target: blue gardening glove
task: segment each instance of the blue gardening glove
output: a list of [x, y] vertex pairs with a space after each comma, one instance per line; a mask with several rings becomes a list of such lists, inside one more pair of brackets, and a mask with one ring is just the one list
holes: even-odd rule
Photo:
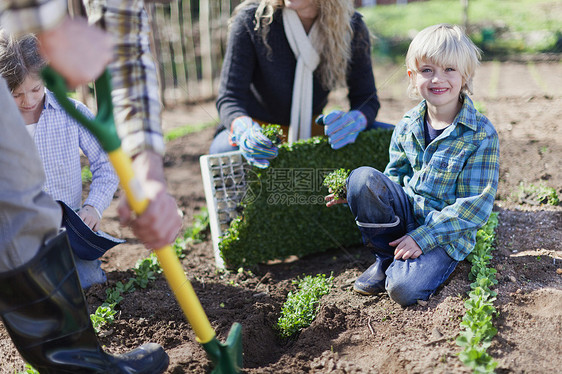
[[231, 125], [230, 142], [234, 145], [238, 145], [243, 155], [250, 164], [263, 169], [269, 167], [269, 159], [275, 158], [278, 154], [278, 149], [263, 133], [260, 125], [247, 116], [242, 116], [235, 119]]
[[323, 123], [325, 127], [325, 134], [328, 136], [330, 145], [334, 149], [338, 149], [350, 143], [354, 143], [359, 133], [365, 129], [367, 124], [366, 118], [359, 110], [353, 110], [348, 113], [336, 110], [325, 116], [321, 116], [315, 121], [318, 123]]

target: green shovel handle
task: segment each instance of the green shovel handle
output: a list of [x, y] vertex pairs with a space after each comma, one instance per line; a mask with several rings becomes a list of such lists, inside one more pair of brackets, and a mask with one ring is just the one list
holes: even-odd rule
[[109, 153], [117, 149], [121, 146], [120, 138], [117, 134], [113, 114], [113, 107], [111, 93], [111, 84], [110, 75], [107, 70], [95, 81], [97, 108], [97, 116], [93, 119], [89, 119], [78, 110], [75, 105], [67, 96], [68, 89], [64, 78], [60, 75], [51, 67], [47, 65], [41, 72], [42, 77], [48, 89], [52, 91], [58, 102], [71, 116], [75, 118], [91, 132], [92, 132], [97, 139], [104, 150]]

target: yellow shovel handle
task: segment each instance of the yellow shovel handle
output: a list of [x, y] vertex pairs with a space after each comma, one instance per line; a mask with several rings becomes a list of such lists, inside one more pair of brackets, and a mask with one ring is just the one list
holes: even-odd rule
[[[207, 343], [215, 337], [215, 333], [198, 299], [190, 282], [187, 278], [179, 261], [171, 246], [168, 245], [155, 251], [157, 257], [164, 272], [164, 274], [179, 304], [192, 327], [196, 335], [199, 342], [203, 344]], [[148, 202], [137, 179], [134, 176], [131, 159], [119, 148], [107, 154], [120, 180], [122, 187], [126, 194], [128, 202], [135, 213], [140, 215], [145, 211], [148, 206]]]

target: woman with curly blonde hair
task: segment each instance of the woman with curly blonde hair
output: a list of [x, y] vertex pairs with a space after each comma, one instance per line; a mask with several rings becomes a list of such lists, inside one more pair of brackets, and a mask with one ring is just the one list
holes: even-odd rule
[[[240, 149], [249, 162], [260, 167], [267, 167], [270, 159], [277, 155], [277, 149], [262, 133], [259, 123], [272, 123], [281, 125], [290, 142], [323, 134], [327, 135], [332, 148], [337, 149], [354, 142], [360, 131], [381, 126], [374, 121], [380, 106], [377, 96], [370, 55], [370, 34], [359, 13], [355, 11], [351, 0], [245, 0], [236, 8], [230, 21], [229, 39], [223, 64], [217, 106], [221, 123], [209, 152], [216, 153]], [[330, 91], [342, 87], [347, 87], [350, 106], [350, 112], [336, 111], [322, 116]], [[314, 118], [325, 126], [313, 123]]]

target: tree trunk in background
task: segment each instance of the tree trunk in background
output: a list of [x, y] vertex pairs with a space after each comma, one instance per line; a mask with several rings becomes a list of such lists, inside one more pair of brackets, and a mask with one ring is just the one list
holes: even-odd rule
[[221, 48], [221, 56], [224, 56], [225, 50], [222, 49], [222, 47], [226, 45], [228, 38], [228, 27], [223, 26], [227, 25], [231, 15], [232, 10], [231, 9], [231, 0], [221, 0], [220, 18], [219, 21], [223, 27], [220, 27], [221, 34], [220, 38], [221, 42], [220, 48]]
[[[174, 25], [173, 30], [171, 44], [171, 49], [173, 53], [173, 65], [175, 80], [175, 85], [179, 91], [187, 91], [187, 75], [186, 62], [183, 44], [185, 38], [182, 15], [181, 12], [181, 5], [179, 1], [174, 1], [170, 3], [171, 17], [171, 24]], [[184, 92], [176, 92], [179, 97], [183, 96]]]

